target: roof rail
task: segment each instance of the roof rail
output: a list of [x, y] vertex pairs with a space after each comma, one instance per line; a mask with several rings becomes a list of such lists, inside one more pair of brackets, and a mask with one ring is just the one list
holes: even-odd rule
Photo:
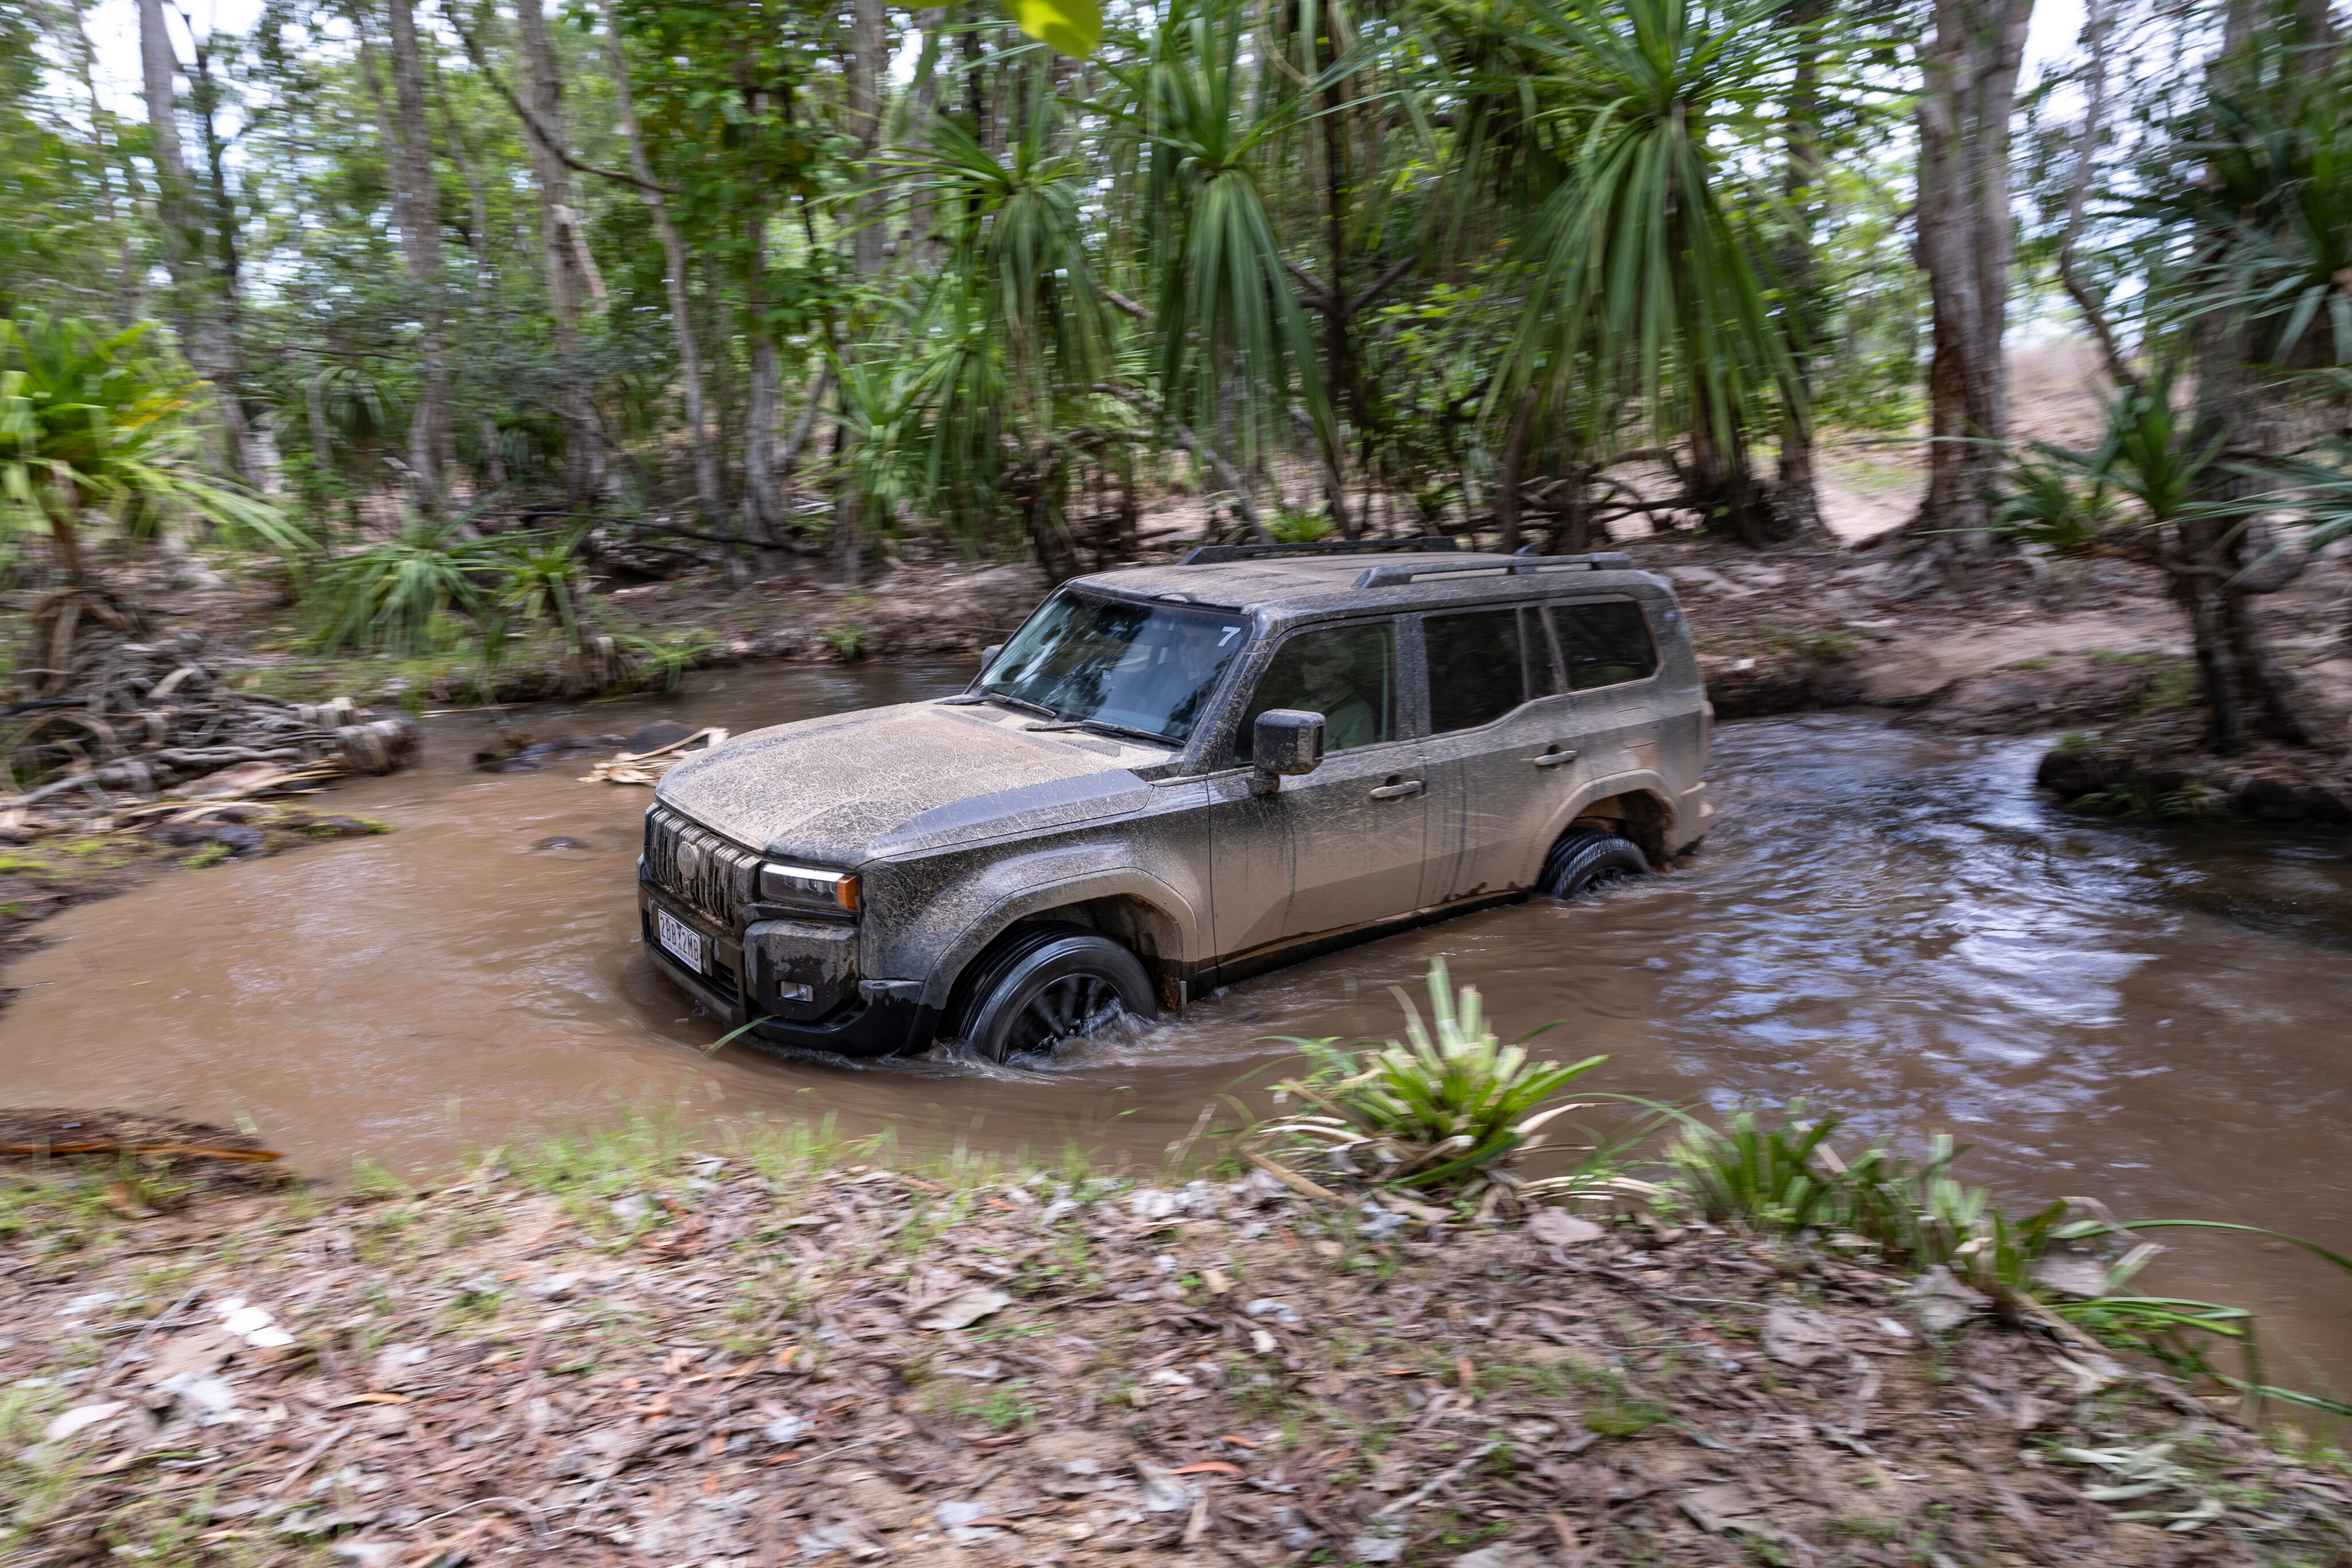
[[1396, 562], [1370, 567], [1357, 577], [1354, 585], [1358, 590], [1402, 584], [1425, 576], [1488, 572], [1507, 576], [1532, 575], [1549, 571], [1575, 570], [1626, 570], [1633, 566], [1630, 556], [1621, 552], [1601, 552], [1591, 554], [1550, 557], [1517, 556], [1499, 561], [1490, 559], [1448, 563]]
[[1417, 552], [1456, 553], [1460, 548], [1458, 541], [1449, 537], [1430, 536], [1401, 539], [1346, 539], [1313, 542], [1202, 546], [1194, 548], [1181, 559], [1178, 565], [1212, 564], [1288, 555], [1342, 555], [1369, 553]]

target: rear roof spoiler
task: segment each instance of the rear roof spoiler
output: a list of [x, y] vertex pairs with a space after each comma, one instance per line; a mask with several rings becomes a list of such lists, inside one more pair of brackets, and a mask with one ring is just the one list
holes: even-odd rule
[[1356, 578], [1354, 587], [1360, 590], [1406, 583], [1422, 577], [1484, 573], [1509, 576], [1532, 575], [1548, 572], [1575, 570], [1604, 571], [1632, 570], [1632, 557], [1616, 551], [1588, 554], [1553, 557], [1515, 557], [1504, 561], [1489, 559], [1452, 562], [1391, 562], [1368, 568]]

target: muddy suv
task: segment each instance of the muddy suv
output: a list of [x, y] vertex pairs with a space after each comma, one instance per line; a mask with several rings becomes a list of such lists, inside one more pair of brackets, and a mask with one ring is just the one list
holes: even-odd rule
[[1539, 558], [1332, 547], [1212, 547], [1180, 563], [1075, 578], [1043, 601], [963, 694], [756, 730], [672, 769], [648, 812], [638, 883], [643, 937], [659, 965], [715, 1014], [772, 1042], [857, 1055], [919, 1051], [948, 1039], [990, 1059], [1049, 1051], [1125, 1013], [1151, 1018], [1235, 979], [1400, 929], [1539, 893], [1559, 898], [1662, 866], [1706, 832], [1710, 712], [1675, 595], [1621, 555]]

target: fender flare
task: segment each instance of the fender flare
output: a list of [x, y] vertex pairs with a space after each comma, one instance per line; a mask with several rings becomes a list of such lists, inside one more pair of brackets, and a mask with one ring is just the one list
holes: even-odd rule
[[1040, 883], [1004, 894], [967, 924], [936, 956], [923, 980], [919, 1000], [944, 1011], [956, 980], [989, 946], [1023, 917], [1065, 905], [1113, 897], [1129, 897], [1158, 910], [1174, 925], [1181, 952], [1156, 955], [1160, 961], [1186, 966], [1197, 961], [1205, 945], [1204, 922], [1187, 898], [1163, 879], [1137, 868], [1120, 868]]
[[1549, 850], [1568, 826], [1597, 801], [1628, 794], [1643, 794], [1654, 799], [1664, 812], [1665, 841], [1670, 849], [1675, 842], [1680, 812], [1677, 794], [1658, 772], [1642, 769], [1616, 773], [1585, 782], [1570, 798], [1569, 802], [1552, 814], [1532, 849], [1531, 855], [1522, 861], [1521, 874], [1515, 880], [1517, 886], [1533, 888]]

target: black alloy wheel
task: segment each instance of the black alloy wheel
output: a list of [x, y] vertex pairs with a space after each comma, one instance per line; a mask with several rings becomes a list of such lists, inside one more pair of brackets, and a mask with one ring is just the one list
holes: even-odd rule
[[1158, 1017], [1154, 989], [1139, 961], [1123, 946], [1084, 926], [1053, 924], [1019, 928], [979, 965], [956, 1033], [971, 1053], [1000, 1063], [1016, 1057], [1051, 1055], [1064, 1041], [1087, 1038], [1128, 1013], [1148, 1019]]
[[1651, 871], [1646, 857], [1635, 844], [1612, 832], [1591, 829], [1573, 829], [1562, 835], [1548, 854], [1537, 885], [1539, 893], [1555, 898], [1570, 899], [1611, 883], [1643, 876]]

